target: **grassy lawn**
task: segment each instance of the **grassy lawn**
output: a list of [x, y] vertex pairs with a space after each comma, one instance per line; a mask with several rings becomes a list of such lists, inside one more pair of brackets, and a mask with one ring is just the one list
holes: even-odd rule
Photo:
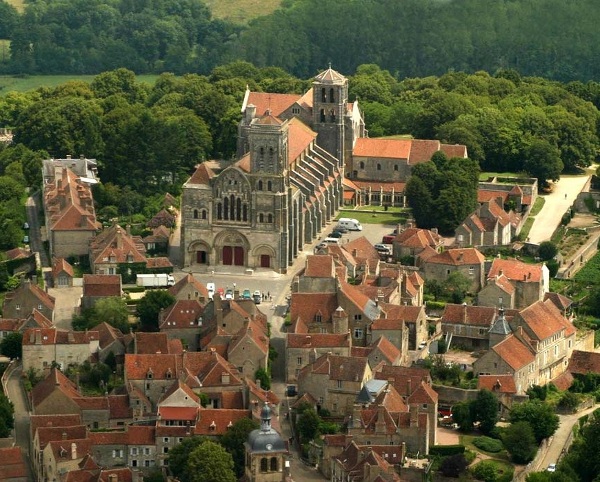
[[485, 171], [487, 172], [481, 172], [479, 176], [479, 180], [482, 181], [486, 181], [490, 178], [495, 177], [499, 177], [503, 178], [510, 177], [514, 178], [517, 177], [523, 177], [523, 176], [516, 173], [510, 172], [489, 172]]
[[363, 212], [356, 210], [340, 210], [340, 211], [336, 219], [344, 217], [357, 219], [362, 224], [386, 224], [393, 225], [406, 222], [407, 214], [402, 215], [398, 212], [392, 212], [391, 209], [387, 212], [383, 211], [379, 211], [375, 213], [371, 212]]
[[473, 440], [482, 435], [475, 435], [465, 434], [459, 436], [459, 443], [465, 446], [469, 450], [483, 454], [488, 456], [500, 462], [501, 463], [506, 462], [507, 465], [509, 465], [509, 456], [506, 450], [504, 448], [502, 451], [494, 453], [485, 451], [477, 447], [473, 444]]
[[540, 212], [543, 207], [545, 203], [545, 198], [539, 197], [538, 196], [533, 206], [531, 209], [530, 216], [535, 216]]
[[396, 207], [389, 206], [387, 210], [382, 206], [368, 205], [370, 206], [363, 206], [357, 207], [354, 211], [366, 211], [371, 212], [375, 211], [383, 213], [399, 213], [404, 214], [409, 217], [410, 213], [410, 208]]
[[[41, 76], [28, 76], [24, 77], [8, 76], [0, 76], [0, 95], [4, 95], [10, 91], [25, 92], [34, 90], [40, 87], [55, 87], [66, 82], [77, 80], [86, 82], [90, 82], [94, 79], [95, 75], [61, 75]], [[140, 75], [135, 77], [138, 82], [153, 84], [159, 75]]]
[[521, 231], [520, 232], [521, 239], [527, 240], [529, 233], [535, 220], [535, 218], [533, 217], [529, 217], [525, 222]]
[[244, 24], [254, 18], [267, 15], [279, 8], [281, 4], [281, 0], [206, 0], [205, 3], [210, 9], [214, 18], [224, 19], [238, 23]]

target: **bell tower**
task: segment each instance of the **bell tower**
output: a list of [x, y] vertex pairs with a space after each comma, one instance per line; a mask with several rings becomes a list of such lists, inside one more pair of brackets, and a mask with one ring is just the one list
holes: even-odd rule
[[272, 175], [280, 175], [287, 169], [288, 151], [288, 121], [283, 121], [267, 111], [264, 116], [252, 123], [249, 136], [251, 164], [250, 169], [253, 174]]
[[317, 144], [339, 160], [340, 169], [344, 167], [345, 125], [346, 108], [348, 97], [348, 80], [330, 67], [315, 77], [313, 84], [313, 130], [318, 133]]

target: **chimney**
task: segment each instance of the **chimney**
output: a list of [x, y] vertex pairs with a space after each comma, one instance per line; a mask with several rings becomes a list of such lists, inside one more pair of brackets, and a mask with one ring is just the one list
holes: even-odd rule
[[260, 389], [261, 389], [261, 383], [260, 379], [257, 378], [255, 381], [256, 386]]
[[75, 442], [71, 443], [71, 456], [72, 460], [76, 460], [78, 458], [77, 455], [77, 446]]
[[115, 474], [109, 474], [108, 478], [108, 482], [118, 482], [118, 476]]
[[131, 236], [131, 228], [130, 224], [127, 224], [126, 227], [126, 232], [128, 236]]
[[526, 281], [527, 280], [527, 276], [525, 273], [523, 276], [523, 281]]
[[252, 104], [248, 104], [246, 107], [246, 120], [249, 121], [250, 121], [255, 118], [256, 114], [256, 106]]
[[436, 236], [438, 233], [438, 228], [431, 228], [431, 232], [435, 234]]
[[66, 157], [67, 160], [71, 160], [72, 156], [69, 154], [67, 154]]

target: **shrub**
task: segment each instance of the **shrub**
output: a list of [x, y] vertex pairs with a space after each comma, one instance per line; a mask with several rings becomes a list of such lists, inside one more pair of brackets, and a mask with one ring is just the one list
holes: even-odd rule
[[468, 462], [463, 454], [457, 454], [444, 458], [440, 466], [440, 470], [444, 476], [449, 477], [459, 477], [462, 472], [464, 472], [468, 465]]
[[437, 445], [430, 447], [430, 455], [449, 456], [459, 454], [465, 454], [465, 446], [460, 444], [454, 445]]
[[486, 482], [496, 482], [498, 478], [498, 469], [495, 463], [487, 460], [483, 460], [474, 466], [471, 470], [473, 475], [476, 479], [485, 481]]
[[473, 444], [478, 448], [487, 452], [495, 453], [500, 452], [503, 448], [503, 443], [499, 440], [484, 436], [481, 437], [478, 437], [473, 440]]
[[558, 252], [558, 248], [553, 242], [549, 241], [545, 241], [540, 244], [539, 248], [538, 255], [542, 261], [547, 261], [554, 258]]

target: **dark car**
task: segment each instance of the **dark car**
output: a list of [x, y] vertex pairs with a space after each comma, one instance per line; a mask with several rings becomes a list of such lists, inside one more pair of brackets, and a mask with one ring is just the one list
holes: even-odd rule
[[328, 237], [333, 238], [340, 238], [344, 235], [341, 232], [337, 231], [334, 230], [333, 232], [328, 235]]
[[297, 394], [296, 386], [292, 385], [288, 385], [286, 388], [286, 396], [291, 397], [295, 397]]
[[349, 232], [348, 228], [343, 227], [338, 225], [338, 226], [335, 227], [333, 231], [335, 232], [339, 232], [340, 233], [345, 234]]

